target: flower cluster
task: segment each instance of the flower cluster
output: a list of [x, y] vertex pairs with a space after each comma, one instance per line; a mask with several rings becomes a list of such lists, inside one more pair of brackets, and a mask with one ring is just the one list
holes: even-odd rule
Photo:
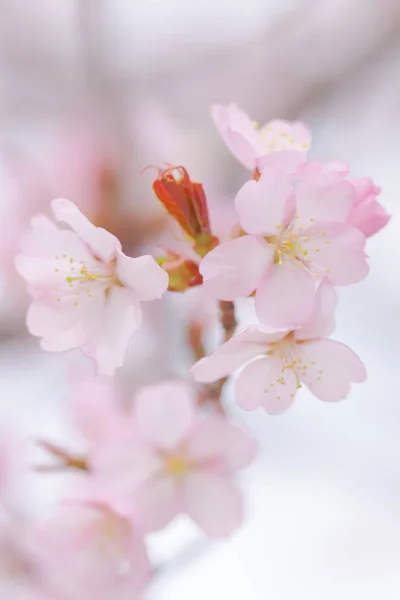
[[[77, 428], [85, 444], [84, 452], [70, 453], [46, 441], [41, 444], [57, 461], [57, 467], [79, 472], [80, 477], [63, 504], [54, 513], [30, 528], [22, 552], [29, 555], [35, 546], [35, 581], [40, 581], [37, 597], [67, 600], [137, 598], [151, 573], [146, 547], [147, 534], [166, 527], [176, 516], [185, 514], [209, 537], [223, 537], [232, 533], [244, 519], [244, 501], [235, 475], [253, 461], [257, 447], [250, 435], [231, 420], [220, 401], [225, 380], [240, 367], [235, 393], [238, 405], [248, 411], [262, 406], [270, 415], [285, 412], [303, 385], [323, 401], [339, 401], [348, 395], [351, 384], [366, 381], [364, 364], [350, 348], [332, 339], [338, 287], [359, 282], [368, 275], [366, 240], [390, 220], [377, 198], [380, 191], [369, 178], [351, 180], [347, 164], [309, 161], [311, 135], [306, 125], [275, 120], [260, 128], [235, 104], [213, 107], [212, 115], [221, 136], [230, 150], [251, 173], [232, 202], [235, 223], [229, 234], [220, 232], [202, 185], [192, 181], [184, 166], [159, 167], [152, 189], [181, 233], [178, 247], [162, 247], [162, 254], [128, 257], [116, 237], [104, 229], [94, 226], [70, 200], [55, 199], [51, 206], [56, 224], [43, 215], [36, 216], [15, 260], [17, 270], [26, 281], [32, 298], [26, 321], [31, 334], [41, 338], [41, 348], [53, 352], [79, 349], [95, 363], [97, 374], [73, 379], [68, 399]], [[172, 379], [141, 387], [124, 403], [112, 377], [123, 363], [130, 340], [141, 325], [141, 304], [159, 299], [167, 292], [188, 294], [189, 290], [198, 293], [199, 303], [219, 306], [224, 342], [207, 356], [203, 324], [199, 316], [187, 326], [195, 362], [186, 380]], [[254, 303], [259, 322], [236, 333], [235, 301], [243, 297]], [[69, 555], [68, 569], [59, 558]]]

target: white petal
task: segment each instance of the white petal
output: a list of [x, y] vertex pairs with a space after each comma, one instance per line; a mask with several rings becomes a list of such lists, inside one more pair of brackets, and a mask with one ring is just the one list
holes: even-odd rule
[[69, 225], [77, 234], [82, 240], [86, 242], [94, 254], [96, 256], [107, 262], [113, 259], [120, 244], [116, 237], [109, 232], [102, 228], [96, 227], [84, 216], [74, 203], [65, 199], [57, 199], [52, 201], [52, 210], [55, 217], [59, 222], [63, 222]]
[[145, 255], [137, 258], [131, 258], [118, 251], [117, 266], [117, 274], [120, 281], [134, 292], [139, 301], [150, 301], [161, 297], [167, 289], [169, 280], [168, 274], [158, 265], [153, 257], [149, 255]]

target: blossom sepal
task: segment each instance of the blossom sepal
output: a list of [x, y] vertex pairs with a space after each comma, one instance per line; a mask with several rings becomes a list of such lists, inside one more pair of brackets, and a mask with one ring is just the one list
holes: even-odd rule
[[198, 286], [202, 284], [203, 280], [202, 276], [199, 271], [199, 267], [197, 263], [177, 253], [170, 251], [166, 251], [167, 256], [157, 257], [156, 261], [160, 267], [164, 269], [169, 274], [169, 280], [168, 291], [183, 292], [192, 287]]

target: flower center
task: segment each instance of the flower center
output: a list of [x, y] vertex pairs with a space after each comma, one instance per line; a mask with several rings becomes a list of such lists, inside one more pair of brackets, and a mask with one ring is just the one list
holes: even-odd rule
[[95, 258], [86, 262], [63, 254], [62, 256], [55, 256], [56, 265], [54, 272], [58, 275], [59, 285], [54, 287], [58, 301], [74, 298], [73, 305], [77, 307], [80, 299], [84, 294], [89, 299], [93, 297], [93, 293], [104, 293], [107, 297], [112, 285], [122, 285], [116, 275], [115, 265], [115, 261], [107, 263]]
[[[291, 263], [291, 269], [293, 272], [296, 266], [304, 268], [318, 280], [329, 273], [330, 269], [321, 265], [321, 258], [320, 250], [326, 245], [330, 244], [330, 240], [327, 236], [325, 231], [316, 232], [313, 236], [304, 230], [306, 226], [294, 227], [300, 215], [296, 215], [290, 224], [284, 227], [279, 223], [275, 226], [278, 232], [277, 235], [265, 236], [268, 246], [274, 249], [274, 264], [281, 265]], [[314, 224], [315, 220], [312, 216], [309, 220], [311, 226]], [[317, 239], [321, 246], [316, 246]]]
[[276, 264], [282, 265], [286, 260], [290, 261], [295, 260], [299, 266], [303, 264], [304, 257], [308, 254], [308, 251], [302, 247], [303, 238], [301, 238], [296, 234], [290, 230], [286, 230], [281, 235], [275, 236], [269, 236], [265, 238], [268, 243], [269, 247], [273, 247], [275, 249], [274, 262]]
[[189, 469], [190, 465], [188, 460], [184, 456], [180, 455], [170, 455], [165, 458], [165, 466], [167, 471], [171, 474], [177, 477], [183, 476]]
[[[303, 344], [303, 341], [296, 341], [294, 338], [294, 331], [291, 331], [281, 340], [272, 344], [272, 349], [265, 354], [268, 356], [275, 357], [279, 359], [281, 363], [281, 375], [270, 383], [270, 389], [263, 390], [266, 393], [273, 393], [277, 394], [275, 399], [280, 400], [279, 389], [280, 386], [285, 386], [287, 382], [285, 376], [288, 371], [292, 371], [296, 381], [296, 386], [299, 390], [302, 386], [301, 380], [305, 380], [308, 386], [311, 387], [313, 378], [320, 380], [323, 375], [323, 370], [319, 369], [317, 362], [313, 360], [308, 365], [299, 355], [297, 348], [297, 344]], [[294, 398], [293, 392], [290, 397]]]
[[262, 141], [263, 145], [267, 151], [271, 152], [285, 150], [308, 150], [310, 146], [308, 143], [303, 143], [299, 140], [295, 138], [291, 132], [278, 129], [271, 125], [266, 125], [261, 128], [255, 120], [252, 125], [257, 131]]

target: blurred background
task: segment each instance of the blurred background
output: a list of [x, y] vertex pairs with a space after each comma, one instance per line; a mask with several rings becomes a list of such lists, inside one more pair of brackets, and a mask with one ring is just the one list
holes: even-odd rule
[[[183, 163], [195, 179], [203, 181], [212, 203], [228, 212], [233, 196], [248, 176], [222, 144], [209, 117], [210, 103], [235, 101], [261, 124], [272, 118], [302, 119], [312, 127], [314, 140], [311, 158], [349, 161], [354, 176], [368, 175], [382, 188], [381, 203], [394, 215], [386, 229], [368, 241], [371, 271], [366, 281], [341, 291], [335, 338], [349, 344], [366, 362], [368, 383], [354, 388], [346, 402], [325, 405], [303, 391], [290, 412], [274, 419], [261, 412], [236, 414], [261, 442], [258, 461], [243, 479], [248, 498], [247, 524], [226, 543], [204, 541], [184, 520], [151, 540], [155, 559], [161, 566], [146, 597], [150, 600], [219, 599], [279, 600], [398, 599], [400, 594], [400, 291], [399, 248], [400, 232], [398, 191], [400, 176], [400, 0], [157, 0], [0, 0], [0, 256], [1, 278], [0, 329], [0, 391], [1, 429], [12, 427], [26, 435], [71, 443], [65, 376], [82, 358], [78, 355], [49, 355], [40, 351], [38, 341], [27, 336], [24, 319], [29, 298], [13, 267], [13, 258], [32, 214], [47, 212], [52, 197], [65, 196], [77, 203], [95, 223], [118, 234], [127, 253], [153, 249], [163, 239], [166, 218], [151, 191], [152, 172], [140, 173], [148, 164]], [[177, 299], [170, 294], [166, 301], [153, 304], [146, 315], [146, 325], [133, 340], [126, 363], [117, 377], [128, 398], [139, 385], [182, 371], [191, 359], [185, 340], [185, 321], [198, 307], [191, 294]], [[54, 501], [62, 486], [60, 479], [36, 478], [33, 503], [38, 510]], [[241, 325], [253, 321], [251, 300], [238, 303]], [[232, 406], [231, 390], [228, 386], [225, 402]]]

